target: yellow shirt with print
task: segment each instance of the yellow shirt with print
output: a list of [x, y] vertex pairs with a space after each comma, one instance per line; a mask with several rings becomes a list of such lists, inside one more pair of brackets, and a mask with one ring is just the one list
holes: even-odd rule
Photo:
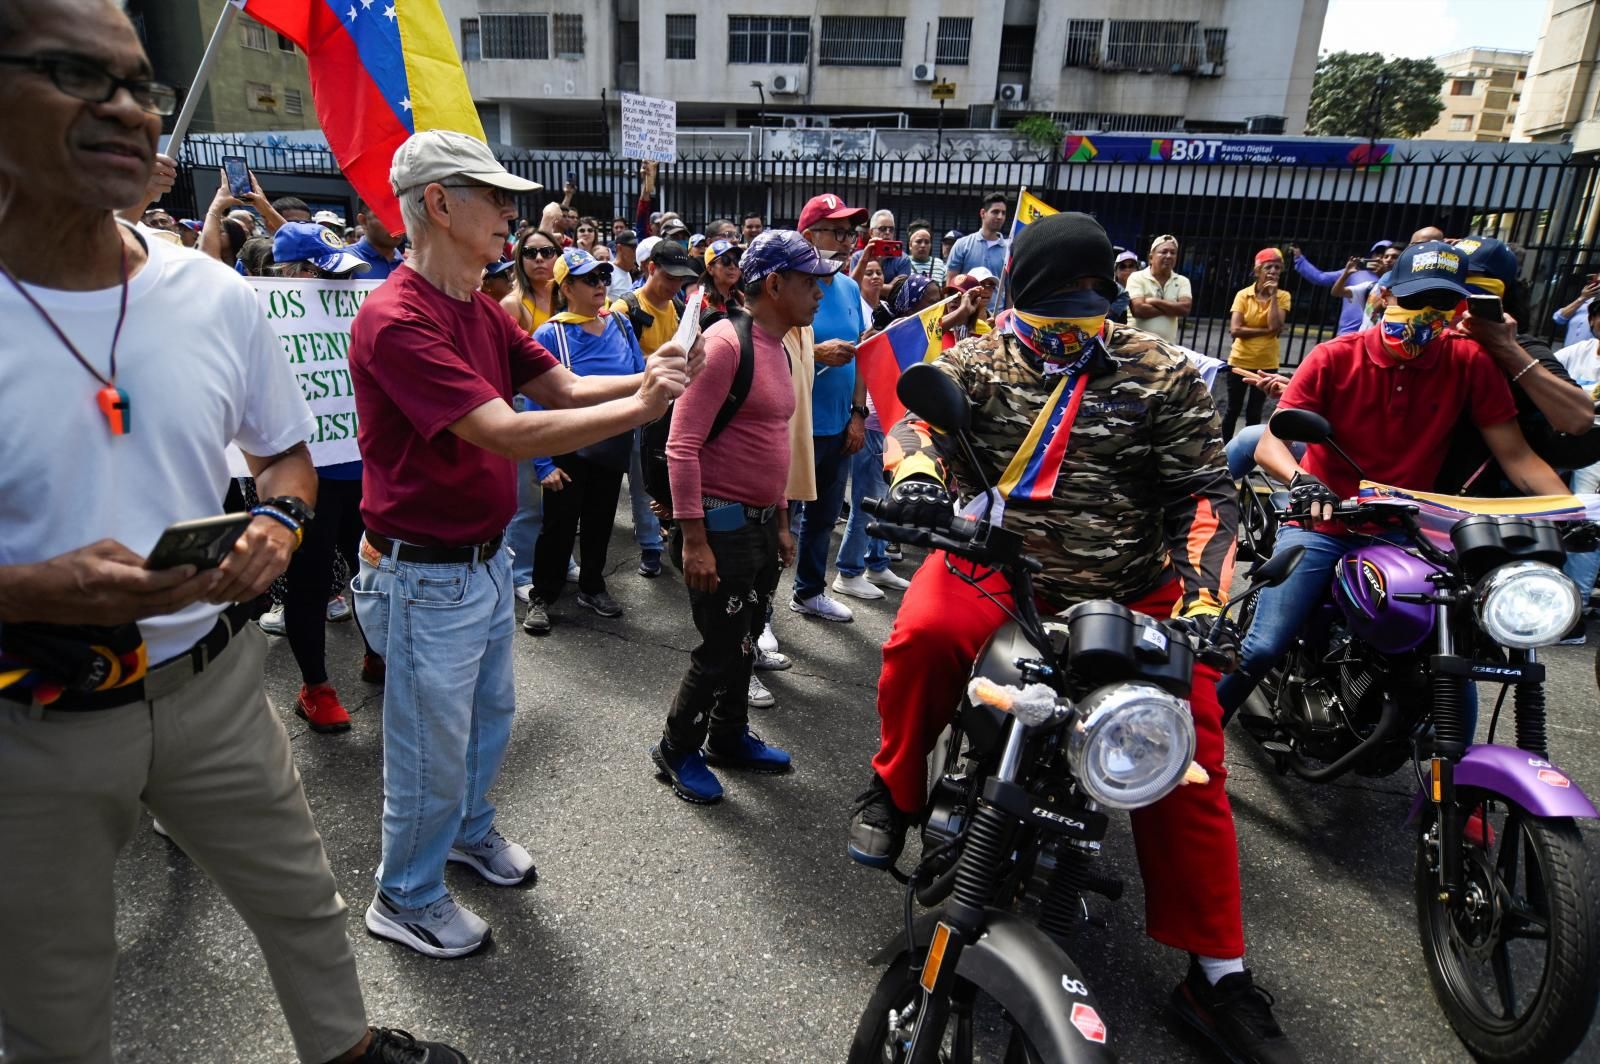
[[[1280, 336], [1256, 336], [1233, 340], [1229, 361], [1231, 365], [1247, 370], [1277, 370], [1280, 364]], [[1255, 288], [1252, 284], [1236, 294], [1230, 313], [1241, 313], [1246, 328], [1266, 328], [1268, 324], [1269, 308], [1266, 302], [1256, 296]], [[1290, 294], [1280, 289], [1276, 294], [1285, 322], [1291, 306]]]
[[[653, 316], [653, 323], [637, 337], [643, 354], [648, 356], [663, 344], [672, 339], [678, 328], [680, 319], [676, 305], [669, 300], [665, 307], [658, 307], [645, 296], [642, 290], [636, 290], [634, 294], [645, 313]], [[629, 309], [626, 299], [617, 299], [611, 306], [611, 312], [627, 316]]]

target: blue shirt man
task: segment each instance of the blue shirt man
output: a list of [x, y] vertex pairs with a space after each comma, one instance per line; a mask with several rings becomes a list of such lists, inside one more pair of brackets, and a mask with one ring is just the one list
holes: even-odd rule
[[[1299, 275], [1314, 284], [1324, 287], [1330, 287], [1344, 274], [1343, 270], [1324, 271], [1318, 268], [1296, 248], [1293, 249], [1294, 267]], [[1347, 298], [1342, 301], [1337, 333], [1341, 335], [1360, 330], [1364, 319], [1364, 300], [1352, 300]], [[1345, 277], [1346, 287], [1352, 289], [1360, 285], [1369, 285], [1379, 280], [1378, 275], [1364, 266]], [[1369, 259], [1376, 259], [1394, 246], [1390, 240], [1378, 240], [1369, 251]]]
[[385, 280], [404, 261], [396, 239], [365, 203], [361, 203], [356, 222], [363, 232], [362, 238], [354, 244], [347, 246], [344, 250], [359, 257], [368, 264], [370, 268], [361, 276], [367, 280]]
[[[984, 197], [980, 214], [980, 230], [957, 239], [947, 259], [947, 278], [966, 273], [979, 266], [987, 268], [996, 277], [1003, 277], [1011, 241], [1003, 235], [1008, 213], [1008, 199], [1003, 193], [993, 192]], [[999, 287], [989, 303], [989, 310], [992, 316], [1002, 308]]]

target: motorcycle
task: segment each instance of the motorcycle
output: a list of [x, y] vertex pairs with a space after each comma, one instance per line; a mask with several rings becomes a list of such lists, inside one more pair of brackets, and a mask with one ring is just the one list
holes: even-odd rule
[[[1474, 515], [1425, 527], [1422, 507], [1366, 492], [1335, 508], [1335, 518], [1354, 526], [1376, 524], [1389, 533], [1350, 549], [1339, 561], [1328, 593], [1284, 662], [1270, 673], [1239, 713], [1240, 723], [1284, 773], [1322, 784], [1349, 773], [1380, 778], [1412, 765], [1421, 788], [1408, 817], [1416, 832], [1414, 884], [1420, 938], [1434, 994], [1459, 1037], [1479, 1060], [1510, 1064], [1565, 1060], [1588, 1032], [1600, 990], [1600, 889], [1576, 822], [1598, 816], [1588, 797], [1549, 756], [1541, 648], [1556, 643], [1579, 616], [1579, 591], [1559, 569], [1567, 551], [1556, 521], [1517, 516]], [[1292, 409], [1274, 414], [1270, 430], [1281, 439], [1328, 445], [1354, 468], [1319, 414]], [[1487, 744], [1472, 744], [1469, 681], [1501, 684]], [[1493, 744], [1507, 690], [1514, 691], [1515, 747]], [[1570, 525], [1568, 539], [1593, 537], [1593, 525]], [[1304, 520], [1305, 514], [1283, 507], [1277, 521]]]
[[[1080, 603], [1059, 622], [1039, 619], [1031, 579], [1039, 563], [1022, 552], [1022, 536], [974, 517], [949, 517], [936, 527], [901, 525], [902, 506], [888, 499], [866, 501], [871, 535], [934, 549], [1005, 573], [1015, 593], [1012, 620], [993, 635], [978, 659], [923, 820], [921, 859], [910, 875], [892, 870], [906, 888], [906, 925], [873, 960], [887, 967], [859, 1021], [847, 1059], [850, 1064], [968, 1064], [980, 1060], [1081, 1063], [1114, 1060], [1094, 996], [1066, 948], [1070, 934], [1089, 919], [1086, 892], [1117, 900], [1123, 884], [1094, 868], [1112, 809], [1136, 809], [1153, 803], [1187, 780], [1206, 779], [1194, 763], [1195, 735], [1187, 698], [1194, 661], [1214, 652], [1194, 645], [1184, 631], [1106, 600]], [[897, 386], [901, 402], [969, 452], [970, 405], [949, 380], [930, 364], [908, 367]], [[1266, 565], [1245, 598], [1288, 575], [1298, 557], [1282, 556]], [[1024, 899], [1037, 902], [1037, 926], [1013, 911]], [[934, 910], [914, 919], [915, 902]]]

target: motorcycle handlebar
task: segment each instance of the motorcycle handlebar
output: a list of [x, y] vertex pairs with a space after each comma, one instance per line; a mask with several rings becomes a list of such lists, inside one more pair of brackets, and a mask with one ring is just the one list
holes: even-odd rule
[[[1002, 565], [1015, 564], [1033, 574], [1041, 573], [1042, 565], [1036, 558], [1018, 551], [998, 550], [982, 540], [997, 538], [1001, 530], [991, 528], [985, 523], [968, 518], [952, 519], [951, 526], [941, 530], [920, 526], [905, 525], [876, 520], [869, 522], [866, 532], [872, 537], [929, 549], [937, 549], [984, 564]], [[885, 500], [863, 500], [863, 508], [870, 514], [883, 514]]]

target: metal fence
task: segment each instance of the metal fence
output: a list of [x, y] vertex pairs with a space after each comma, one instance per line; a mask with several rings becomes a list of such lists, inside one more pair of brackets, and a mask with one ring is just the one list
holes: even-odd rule
[[[730, 151], [713, 151], [660, 167], [654, 208], [677, 210], [696, 229], [719, 217], [738, 222], [745, 211], [758, 211], [769, 225], [791, 225], [808, 197], [832, 191], [852, 204], [893, 210], [902, 229], [914, 219], [927, 219], [937, 232], [976, 229], [981, 196], [994, 189], [1013, 196], [1022, 185], [1056, 208], [1089, 212], [1104, 224], [1115, 243], [1145, 255], [1155, 234], [1175, 233], [1182, 242], [1179, 269], [1194, 285], [1195, 314], [1182, 325], [1181, 342], [1219, 356], [1226, 356], [1228, 314], [1234, 294], [1249, 283], [1252, 258], [1262, 247], [1298, 248], [1322, 269], [1335, 269], [1382, 238], [1403, 242], [1419, 227], [1435, 224], [1452, 236], [1476, 233], [1500, 237], [1519, 247], [1531, 304], [1532, 332], [1552, 336], [1551, 310], [1574, 298], [1585, 274], [1600, 270], [1600, 254], [1590, 257], [1600, 223], [1595, 202], [1600, 165], [1589, 159], [1485, 157], [1477, 160], [1406, 158], [1367, 171], [1347, 167], [1104, 163], [1066, 164], [1054, 153], [948, 141], [942, 156], [926, 149], [882, 155], [849, 150], [843, 131], [817, 130], [818, 140], [777, 159], [758, 133], [729, 139]], [[185, 143], [175, 199], [191, 211], [214, 190], [221, 155], [243, 154], [270, 195], [315, 193], [318, 199], [355, 204], [329, 151], [315, 147], [192, 138]], [[504, 150], [506, 167], [556, 191], [528, 197], [522, 214], [533, 219], [571, 176], [579, 188], [574, 204], [582, 215], [633, 218], [640, 185], [640, 163], [608, 155]], [[1283, 352], [1293, 366], [1317, 343], [1333, 335], [1340, 307], [1327, 289], [1309, 283], [1289, 269], [1284, 285], [1295, 301]]]

